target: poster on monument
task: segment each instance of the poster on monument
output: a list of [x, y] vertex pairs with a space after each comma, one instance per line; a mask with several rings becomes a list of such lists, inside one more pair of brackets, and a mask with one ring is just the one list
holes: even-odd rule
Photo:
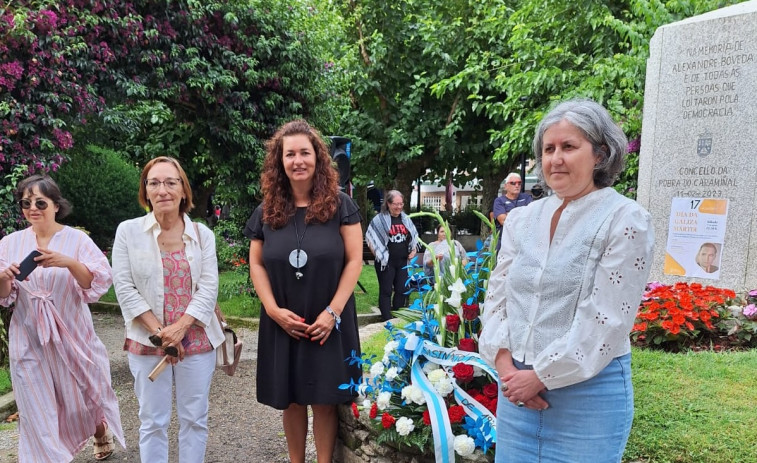
[[671, 275], [719, 280], [720, 272], [720, 267], [726, 228], [728, 209], [728, 199], [711, 198], [673, 197], [672, 201], [664, 268], [664, 274]]

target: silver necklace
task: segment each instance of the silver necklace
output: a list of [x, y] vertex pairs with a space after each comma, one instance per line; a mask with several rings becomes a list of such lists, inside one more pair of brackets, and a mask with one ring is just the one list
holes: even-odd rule
[[305, 221], [304, 229], [302, 235], [299, 234], [297, 223], [297, 216], [295, 212], [294, 220], [295, 232], [297, 240], [297, 248], [291, 251], [289, 257], [289, 262], [296, 270], [295, 275], [298, 280], [304, 276], [300, 269], [306, 265], [308, 258], [307, 254], [301, 247], [302, 242], [306, 233], [308, 224]]

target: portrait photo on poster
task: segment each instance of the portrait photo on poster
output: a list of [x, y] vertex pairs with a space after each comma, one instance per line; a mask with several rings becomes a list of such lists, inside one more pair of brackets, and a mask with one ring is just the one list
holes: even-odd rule
[[711, 274], [719, 271], [722, 243], [704, 242], [700, 246], [695, 255], [695, 262], [706, 274]]
[[671, 275], [711, 279], [716, 280], [720, 278], [721, 263], [726, 233], [726, 228], [728, 213], [728, 199], [720, 198], [673, 198], [672, 200], [664, 267], [664, 274]]

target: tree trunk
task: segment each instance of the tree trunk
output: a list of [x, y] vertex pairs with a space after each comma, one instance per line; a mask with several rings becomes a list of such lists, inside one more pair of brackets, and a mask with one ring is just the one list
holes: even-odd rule
[[[488, 176], [479, 179], [482, 187], [482, 193], [481, 212], [488, 216], [488, 212], [492, 209], [494, 200], [499, 196], [499, 186], [502, 180], [502, 174], [498, 171], [491, 170]], [[488, 236], [491, 232], [490, 228], [482, 221], [480, 233], [482, 239]]]
[[204, 218], [209, 225], [214, 220], [209, 220], [210, 217], [214, 217], [212, 208], [208, 212], [209, 199], [214, 189], [200, 186], [193, 189], [193, 200], [195, 207], [190, 213], [191, 218]]
[[398, 190], [404, 196], [404, 211], [407, 213], [413, 212], [410, 207], [410, 202], [413, 189], [413, 182], [417, 180], [420, 176], [424, 174], [426, 169], [421, 159], [415, 159], [404, 163], [398, 168], [397, 175], [393, 182], [393, 188]]
[[373, 207], [367, 196], [367, 188], [364, 186], [355, 186], [353, 189], [353, 199], [359, 208], [362, 218], [361, 226], [363, 230], [364, 235], [368, 225], [375, 214]]

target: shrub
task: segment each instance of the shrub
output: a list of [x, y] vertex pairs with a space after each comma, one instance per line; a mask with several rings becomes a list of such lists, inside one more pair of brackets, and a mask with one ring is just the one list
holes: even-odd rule
[[231, 220], [219, 220], [213, 229], [216, 237], [216, 248], [219, 271], [223, 271], [236, 270], [242, 273], [249, 274], [249, 265], [247, 261], [249, 254], [249, 240], [242, 233], [240, 228], [237, 223]]
[[478, 210], [475, 207], [469, 206], [463, 210], [456, 213], [449, 219], [451, 225], [454, 225], [457, 231], [462, 230], [467, 230], [473, 234], [477, 234], [481, 227], [481, 221], [474, 211]]
[[69, 200], [73, 206], [72, 213], [64, 219], [65, 223], [82, 227], [88, 231], [92, 239], [101, 249], [106, 250], [111, 247], [119, 222], [145, 214], [138, 202], [139, 179], [140, 173], [136, 167], [127, 163], [117, 152], [94, 145], [89, 145], [83, 150], [74, 152], [70, 162], [66, 163], [55, 173], [51, 175], [58, 183], [65, 198]]
[[0, 237], [4, 236], [25, 227], [26, 223], [15, 200], [14, 194], [17, 183], [27, 176], [27, 166], [23, 165], [16, 165], [11, 172], [0, 179]]

